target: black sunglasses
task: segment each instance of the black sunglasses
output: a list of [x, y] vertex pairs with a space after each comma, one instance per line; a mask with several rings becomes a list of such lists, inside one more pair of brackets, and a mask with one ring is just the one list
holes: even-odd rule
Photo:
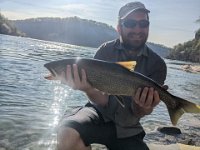
[[140, 28], [145, 28], [149, 26], [150, 22], [147, 20], [142, 20], [138, 21], [129, 19], [130, 20], [125, 20], [120, 24], [127, 28], [135, 28], [137, 25], [138, 24]]

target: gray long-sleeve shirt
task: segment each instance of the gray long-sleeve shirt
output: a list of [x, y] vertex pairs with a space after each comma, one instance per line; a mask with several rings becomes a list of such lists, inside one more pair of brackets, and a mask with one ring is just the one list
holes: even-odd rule
[[[124, 48], [119, 39], [102, 44], [99, 48], [94, 58], [97, 59], [113, 62], [124, 61], [134, 61], [138, 62], [134, 70], [152, 79], [158, 83], [158, 84], [163, 85], [166, 78], [166, 71], [167, 73], [166, 65], [163, 59], [155, 53], [149, 48], [146, 45], [138, 51], [140, 52], [136, 55], [130, 50]], [[138, 118], [133, 115], [133, 111], [131, 105], [133, 105], [133, 103], [132, 98], [127, 96], [123, 96], [123, 100], [125, 107], [122, 107], [116, 99], [116, 97], [112, 95], [110, 95], [108, 105], [105, 107], [103, 107], [96, 105], [95, 106], [101, 113], [103, 116], [105, 121], [112, 121], [116, 124], [117, 136], [120, 138], [132, 136], [140, 133], [143, 129], [139, 122], [140, 118]]]

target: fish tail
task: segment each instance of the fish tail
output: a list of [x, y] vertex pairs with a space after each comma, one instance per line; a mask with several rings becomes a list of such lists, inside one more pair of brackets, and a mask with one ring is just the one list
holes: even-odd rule
[[200, 113], [200, 105], [198, 105], [196, 104], [183, 99], [175, 96], [172, 97], [175, 99], [176, 103], [176, 107], [173, 108], [167, 105], [167, 106], [169, 113], [171, 121], [173, 125], [176, 125], [180, 117], [185, 113]]

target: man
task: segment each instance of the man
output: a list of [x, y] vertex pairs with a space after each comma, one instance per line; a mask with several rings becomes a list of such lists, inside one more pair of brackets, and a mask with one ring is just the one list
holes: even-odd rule
[[[148, 150], [147, 146], [143, 141], [145, 133], [139, 122], [140, 118], [151, 113], [153, 109], [160, 101], [159, 94], [151, 87], [146, 87], [143, 89], [139, 88], [135, 94], [131, 97], [125, 96], [119, 97], [103, 93], [91, 87], [87, 81], [87, 75], [83, 69], [79, 77], [77, 65], [66, 66], [66, 84], [73, 88], [73, 89], [80, 90], [86, 93], [90, 101], [87, 105], [69, 116], [64, 116], [60, 124], [58, 132], [58, 150], [87, 150], [91, 149], [90, 144], [94, 143], [98, 143], [106, 145], [111, 150]], [[98, 50], [94, 58], [113, 62], [120, 61], [136, 61], [137, 63], [135, 70], [151, 78], [163, 86], [166, 76], [166, 63], [156, 54], [145, 45], [148, 37], [149, 29], [149, 18], [148, 13], [150, 12], [141, 2], [132, 2], [125, 5], [120, 9], [119, 14], [117, 30], [120, 36], [120, 39], [108, 42], [102, 45]], [[73, 72], [74, 78], [71, 77]]]

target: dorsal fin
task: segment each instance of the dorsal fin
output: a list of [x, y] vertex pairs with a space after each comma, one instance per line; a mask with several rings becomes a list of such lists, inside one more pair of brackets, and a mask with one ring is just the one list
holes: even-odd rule
[[137, 63], [135, 62], [137, 61], [124, 61], [122, 62], [115, 62], [118, 64], [128, 69], [129, 70], [134, 70]]

